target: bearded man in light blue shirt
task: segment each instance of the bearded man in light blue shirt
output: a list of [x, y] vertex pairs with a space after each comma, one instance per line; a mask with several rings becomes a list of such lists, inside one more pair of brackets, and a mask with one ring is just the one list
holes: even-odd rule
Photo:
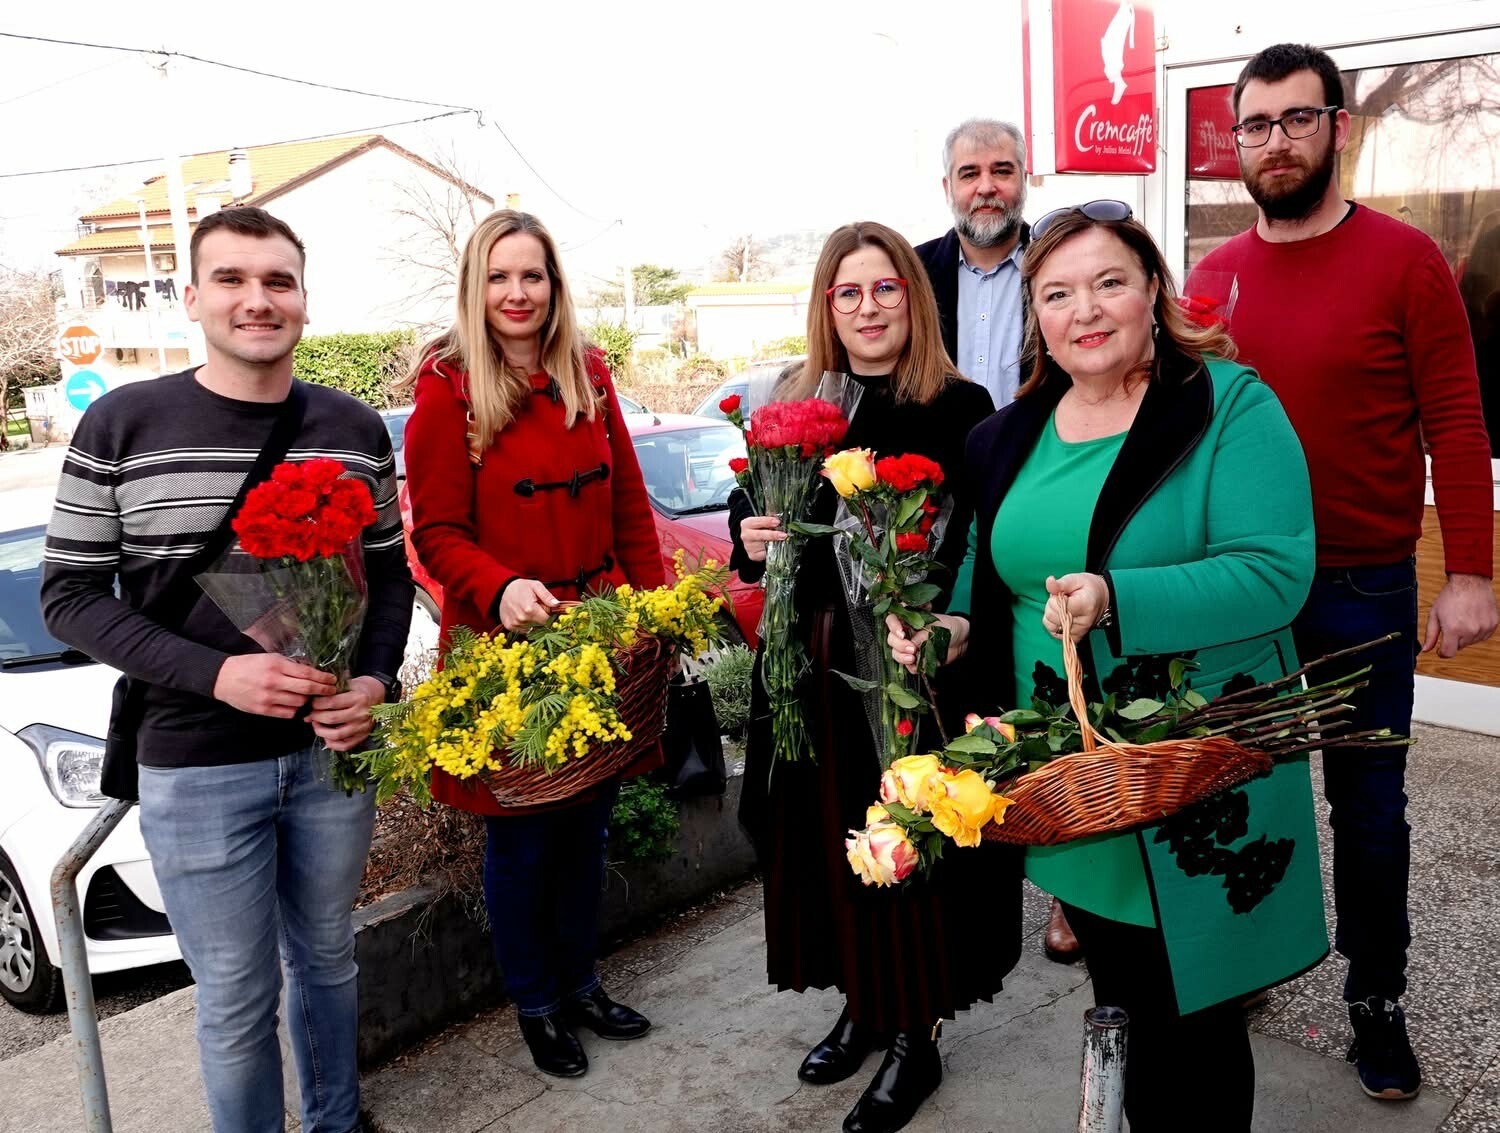
[[945, 139], [943, 188], [954, 217], [954, 227], [946, 235], [916, 247], [936, 293], [944, 344], [962, 374], [988, 389], [997, 408], [1010, 403], [1018, 389], [1023, 320], [1023, 294], [1020, 265], [1030, 233], [1022, 218], [1026, 195], [1024, 135], [1013, 123], [975, 117], [958, 125]]

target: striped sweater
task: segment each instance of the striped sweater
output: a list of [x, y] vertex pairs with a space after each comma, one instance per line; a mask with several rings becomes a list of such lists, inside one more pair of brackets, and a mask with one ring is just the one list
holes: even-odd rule
[[[219, 670], [227, 656], [260, 651], [207, 597], [200, 598], [179, 631], [166, 629], [139, 610], [155, 602], [181, 566], [218, 526], [268, 436], [281, 405], [238, 401], [212, 393], [186, 371], [114, 389], [94, 403], [82, 418], [64, 464], [47, 537], [41, 600], [47, 627], [57, 638], [150, 685], [138, 747], [140, 763], [156, 767], [222, 765], [278, 757], [310, 744], [311, 728], [303, 722], [244, 714], [212, 697]], [[294, 462], [323, 456], [337, 459], [371, 486], [379, 518], [363, 536], [370, 602], [352, 673], [396, 674], [401, 666], [414, 593], [405, 554], [390, 441], [379, 415], [347, 394], [308, 384], [304, 424], [286, 459]]]

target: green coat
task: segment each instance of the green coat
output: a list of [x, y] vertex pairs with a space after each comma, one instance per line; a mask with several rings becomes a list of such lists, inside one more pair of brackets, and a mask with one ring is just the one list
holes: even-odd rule
[[[1190, 654], [1197, 663], [1192, 685], [1209, 698], [1239, 673], [1261, 681], [1291, 672], [1297, 664], [1289, 626], [1312, 584], [1315, 551], [1310, 490], [1301, 447], [1274, 393], [1247, 367], [1212, 358], [1202, 368], [1170, 367], [1150, 388], [1098, 498], [1089, 532], [1086, 569], [1109, 579], [1116, 624], [1090, 633], [1079, 649], [1096, 700], [1099, 679], [1127, 660]], [[1327, 953], [1311, 789], [1305, 757], [1160, 826], [1028, 851], [1028, 872], [1037, 884], [1070, 903], [1116, 920], [1162, 927], [1172, 959], [1179, 1011], [1187, 1012], [1296, 975]], [[972, 615], [971, 649], [961, 684], [970, 703], [995, 711], [1015, 694], [1014, 666], [1042, 660], [1060, 672], [1060, 657], [1009, 658], [1011, 602], [990, 553], [1025, 533], [993, 530], [1000, 504], [1068, 384], [1056, 377], [976, 428], [967, 446], [972, 478], [983, 486], [971, 547], [949, 607]]]

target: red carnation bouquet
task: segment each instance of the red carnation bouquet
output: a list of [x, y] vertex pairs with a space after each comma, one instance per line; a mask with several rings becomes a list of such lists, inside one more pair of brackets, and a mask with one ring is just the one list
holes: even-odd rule
[[719, 404], [731, 422], [746, 431], [747, 459], [735, 475], [749, 497], [755, 514], [778, 516], [787, 540], [768, 543], [764, 580], [765, 600], [759, 634], [763, 643], [762, 678], [770, 706], [774, 760], [795, 760], [811, 748], [796, 686], [810, 665], [805, 649], [793, 632], [795, 578], [808, 531], [804, 526], [813, 501], [822, 462], [844, 438], [850, 421], [843, 406], [851, 402], [846, 393], [860, 389], [841, 374], [824, 374], [815, 397], [790, 401], [769, 401], [751, 413], [747, 427], [739, 397], [733, 395]]
[[942, 589], [927, 579], [938, 566], [936, 556], [952, 508], [942, 499], [943, 469], [934, 461], [917, 453], [877, 458], [867, 449], [851, 449], [828, 456], [823, 472], [844, 501], [834, 525], [807, 529], [832, 536], [851, 615], [858, 673], [839, 675], [865, 696], [866, 713], [884, 767], [911, 751], [917, 715], [932, 711], [930, 681], [947, 651], [947, 633], [934, 630], [919, 654], [918, 673], [910, 674], [894, 662], [885, 644], [885, 617], [892, 613], [912, 631], [930, 627], [935, 619], [929, 608]]
[[[367, 589], [361, 535], [377, 519], [371, 491], [363, 480], [346, 477], [344, 464], [332, 459], [318, 458], [300, 463], [281, 463], [268, 479], [251, 490], [231, 525], [239, 539], [214, 569], [197, 580], [236, 627], [267, 651], [279, 653], [337, 676], [340, 690], [345, 689], [367, 606]], [[343, 790], [364, 789], [364, 780], [347, 754], [326, 752], [328, 759], [325, 769], [330, 785]]]

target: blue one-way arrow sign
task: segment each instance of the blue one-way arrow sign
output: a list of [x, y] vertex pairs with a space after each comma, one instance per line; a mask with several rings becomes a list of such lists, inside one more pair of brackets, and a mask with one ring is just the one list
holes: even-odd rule
[[101, 376], [95, 372], [87, 369], [77, 371], [68, 377], [64, 386], [64, 395], [71, 406], [78, 410], [85, 410], [98, 398], [107, 392], [107, 387]]

